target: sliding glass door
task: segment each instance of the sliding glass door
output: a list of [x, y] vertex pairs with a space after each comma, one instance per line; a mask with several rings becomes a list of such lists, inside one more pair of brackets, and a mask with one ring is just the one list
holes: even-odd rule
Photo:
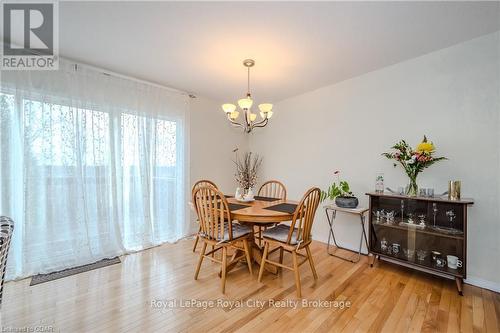
[[111, 103], [95, 103], [95, 99], [86, 100], [81, 97], [35, 93], [24, 90], [3, 91], [0, 95], [1, 112], [0, 117], [1, 158], [0, 175], [0, 215], [11, 216], [15, 221], [14, 241], [8, 268], [8, 277], [13, 278], [62, 269], [176, 240], [187, 232], [185, 213], [185, 120], [177, 114], [170, 117], [167, 111], [153, 114], [122, 105], [118, 106]]

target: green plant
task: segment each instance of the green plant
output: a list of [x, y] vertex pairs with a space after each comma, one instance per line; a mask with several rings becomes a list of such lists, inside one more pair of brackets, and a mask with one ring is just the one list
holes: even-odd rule
[[341, 181], [339, 177], [340, 171], [335, 171], [333, 174], [337, 176], [338, 185], [336, 181], [331, 185], [328, 187], [326, 191], [321, 191], [320, 201], [322, 202], [328, 198], [329, 199], [333, 200], [337, 197], [355, 197], [351, 190], [347, 181]]

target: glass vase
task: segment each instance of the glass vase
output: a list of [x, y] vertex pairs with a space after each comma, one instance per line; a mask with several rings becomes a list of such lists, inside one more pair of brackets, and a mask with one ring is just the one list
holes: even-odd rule
[[409, 183], [407, 186], [406, 191], [406, 195], [413, 197], [417, 196], [418, 194], [418, 186], [416, 181], [416, 177], [410, 177], [409, 179]]

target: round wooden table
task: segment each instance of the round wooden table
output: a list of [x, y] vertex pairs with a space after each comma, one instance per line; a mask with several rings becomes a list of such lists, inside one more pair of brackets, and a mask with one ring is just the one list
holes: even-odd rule
[[239, 209], [231, 210], [232, 218], [243, 223], [251, 223], [255, 225], [262, 224], [277, 223], [285, 221], [289, 221], [293, 218], [293, 213], [289, 213], [271, 210], [265, 208], [284, 203], [297, 205], [298, 202], [290, 200], [277, 200], [271, 201], [257, 200], [250, 202], [241, 202], [232, 197], [227, 198], [228, 203], [248, 206], [248, 207]]
[[[232, 220], [236, 220], [242, 224], [246, 224], [252, 226], [257, 225], [266, 225], [272, 223], [278, 223], [287, 221], [291, 221], [293, 217], [293, 213], [283, 212], [266, 209], [265, 208], [284, 203], [289, 204], [297, 205], [298, 201], [286, 200], [276, 200], [270, 201], [257, 199], [251, 202], [241, 202], [230, 196], [227, 200], [230, 206]], [[263, 249], [257, 244], [252, 232], [252, 255], [255, 261], [260, 265]], [[269, 265], [265, 265], [266, 270], [275, 274], [278, 272], [277, 267]], [[248, 207], [234, 209], [231, 204], [244, 205]], [[239, 250], [232, 256], [236, 257], [240, 255]], [[234, 268], [235, 264], [228, 266], [228, 271], [233, 268]]]

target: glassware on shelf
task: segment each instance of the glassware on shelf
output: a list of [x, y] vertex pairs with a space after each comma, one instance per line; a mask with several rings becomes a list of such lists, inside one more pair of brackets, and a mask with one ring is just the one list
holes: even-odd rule
[[447, 210], [445, 214], [449, 221], [450, 228], [453, 229], [454, 229], [454, 221], [456, 217], [454, 210]]
[[415, 256], [415, 250], [413, 249], [403, 249], [404, 254], [407, 259], [411, 261], [413, 261]]
[[432, 198], [434, 197], [434, 188], [427, 188], [427, 197]]
[[394, 222], [395, 212], [393, 211], [392, 211], [385, 213], [385, 216], [387, 224], [393, 224]]
[[377, 210], [373, 212], [373, 214], [375, 217], [376, 222], [379, 223], [380, 223], [384, 216], [384, 210]]
[[417, 250], [416, 252], [418, 261], [424, 261], [426, 259], [428, 252], [425, 250]]
[[393, 243], [392, 246], [392, 252], [395, 256], [396, 255], [400, 252], [401, 245], [397, 243]]
[[433, 226], [435, 229], [436, 225], [436, 218], [438, 210], [437, 208], [437, 204], [435, 203], [433, 203]]
[[388, 241], [384, 238], [383, 238], [380, 243], [381, 244], [380, 248], [381, 246], [381, 251], [383, 252], [387, 252], [388, 246]]
[[414, 224], [414, 219], [413, 221], [414, 213], [408, 213], [408, 219], [407, 223], [410, 224]]
[[427, 226], [426, 225], [426, 220], [425, 222], [426, 216], [425, 214], [420, 214], [419, 216], [418, 214], [419, 221], [419, 225], [423, 227]]
[[425, 188], [420, 188], [419, 191], [419, 196], [422, 197], [426, 197], [427, 195], [427, 189]]

